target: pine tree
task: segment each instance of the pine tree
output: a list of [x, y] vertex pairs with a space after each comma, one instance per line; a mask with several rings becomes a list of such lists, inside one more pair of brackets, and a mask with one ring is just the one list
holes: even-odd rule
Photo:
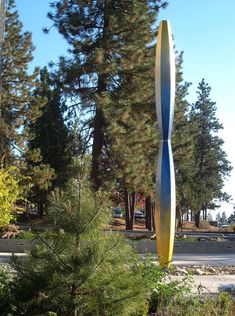
[[27, 142], [30, 138], [29, 133], [29, 124], [35, 121], [40, 114], [40, 109], [44, 104], [44, 100], [40, 97], [35, 97], [32, 92], [36, 86], [36, 80], [38, 73], [36, 69], [32, 75], [28, 75], [28, 66], [32, 59], [33, 49], [30, 32], [22, 32], [22, 24], [19, 20], [19, 16], [15, 8], [14, 0], [10, 0], [6, 12], [5, 31], [2, 58], [2, 86], [1, 105], [0, 128], [0, 160], [3, 166], [15, 163], [15, 159], [22, 158], [27, 151]]
[[[23, 26], [19, 19], [19, 16], [15, 8], [14, 0], [9, 0], [6, 13], [4, 41], [2, 55], [2, 82], [0, 126], [0, 164], [4, 167], [15, 165], [20, 169], [21, 174], [26, 176], [25, 178], [27, 188], [25, 192], [26, 197], [29, 193], [29, 186], [33, 187], [38, 186], [46, 188], [50, 185], [50, 181], [53, 177], [53, 173], [49, 165], [41, 163], [41, 157], [38, 149], [29, 150], [28, 145], [29, 141], [33, 139], [30, 131], [30, 127], [37, 119], [41, 114], [42, 109], [46, 102], [45, 98], [35, 95], [35, 90], [38, 86], [38, 76], [39, 70], [35, 69], [33, 74], [29, 74], [28, 67], [33, 58], [33, 52], [34, 48], [31, 39], [31, 34], [22, 30]], [[32, 166], [30, 162], [37, 162], [37, 166]]]
[[71, 157], [72, 153], [69, 147], [70, 145], [71, 139], [68, 128], [65, 123], [65, 115], [66, 107], [64, 102], [62, 102], [60, 92], [58, 88], [54, 86], [46, 67], [41, 71], [40, 84], [35, 94], [47, 99], [47, 103], [42, 110], [42, 115], [30, 127], [30, 131], [33, 136], [33, 138], [28, 145], [31, 150], [40, 150], [41, 160], [40, 162], [33, 163], [34, 166], [38, 166], [42, 163], [51, 167], [55, 173], [54, 179], [52, 180], [50, 188], [40, 188], [40, 186], [35, 186], [34, 191], [34, 199], [36, 199], [39, 206], [41, 216], [43, 214], [43, 210], [48, 192], [52, 190], [57, 186], [63, 186], [68, 179], [69, 173], [69, 166], [71, 162]]
[[65, 191], [55, 191], [51, 198], [50, 213], [55, 224], [54, 231], [38, 236], [40, 243], [33, 249], [25, 260], [15, 260], [15, 267], [17, 271], [17, 278], [15, 296], [18, 308], [15, 314], [21, 314], [28, 315], [53, 313], [64, 316], [77, 315], [81, 316], [94, 315], [118, 315], [123, 316], [144, 314], [143, 308], [146, 302], [147, 290], [141, 274], [139, 258], [134, 253], [131, 248], [120, 235], [104, 230], [108, 223], [110, 216], [110, 212], [105, 195], [101, 193], [95, 194], [90, 189], [82, 170], [80, 169], [80, 177], [71, 180]]
[[[160, 7], [165, 5], [165, 2], [156, 0], [148, 1], [116, 1], [112, 0], [87, 2], [71, 1], [58, 1], [54, 3], [52, 11], [49, 15], [60, 32], [71, 46], [71, 57], [61, 59], [60, 67], [61, 81], [66, 92], [77, 98], [77, 102], [81, 102], [83, 110], [90, 113], [88, 120], [91, 121], [91, 113], [93, 122], [86, 127], [92, 127], [92, 158], [91, 177], [93, 189], [98, 190], [103, 184], [104, 160], [107, 156], [106, 149], [113, 144], [109, 139], [106, 132], [111, 120], [118, 116], [122, 115], [123, 109], [120, 107], [125, 107], [127, 120], [134, 104], [136, 114], [143, 102], [144, 96], [146, 101], [150, 98], [144, 78], [148, 83], [150, 68], [147, 59], [147, 52], [146, 45], [153, 40], [155, 33], [151, 28], [156, 20], [156, 15]], [[141, 87], [138, 77], [142, 78], [143, 87]], [[139, 122], [143, 127], [143, 119]], [[132, 113], [129, 120], [133, 120]]]
[[225, 212], [223, 211], [221, 215], [221, 222], [224, 223], [227, 221], [227, 217]]
[[189, 209], [192, 187], [192, 179], [195, 169], [193, 152], [194, 148], [193, 135], [190, 129], [188, 116], [189, 108], [189, 104], [186, 99], [190, 83], [183, 81], [183, 74], [182, 70], [183, 64], [183, 52], [177, 55], [176, 62], [176, 90], [175, 107], [174, 122], [172, 138], [172, 148], [174, 161], [176, 185], [176, 208], [177, 226], [182, 228], [182, 223], [183, 213]]
[[194, 136], [194, 142], [195, 150], [194, 154], [196, 165], [196, 171], [193, 180], [194, 188], [192, 192], [193, 196], [192, 200], [193, 200], [191, 207], [196, 214], [196, 225], [199, 227], [200, 211], [216, 207], [215, 201], [228, 200], [228, 195], [223, 190], [224, 179], [229, 175], [232, 168], [222, 147], [224, 142], [218, 135], [218, 131], [223, 128], [216, 117], [216, 108], [215, 103], [210, 98], [210, 93], [211, 89], [203, 78], [198, 87], [198, 100], [192, 107], [190, 114], [190, 120], [191, 126]]
[[233, 213], [228, 217], [228, 221], [229, 223], [233, 223], [234, 225], [235, 221], [235, 211], [233, 206]]
[[219, 213], [221, 212], [217, 213], [216, 218], [217, 223], [219, 224], [221, 221], [221, 213]]

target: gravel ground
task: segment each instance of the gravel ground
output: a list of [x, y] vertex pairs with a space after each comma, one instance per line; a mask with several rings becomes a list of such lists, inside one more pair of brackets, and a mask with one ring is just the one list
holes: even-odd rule
[[206, 265], [198, 266], [194, 265], [196, 266], [173, 266], [172, 270], [170, 274], [177, 276], [188, 275], [186, 274], [199, 275], [235, 275], [235, 266], [214, 266]]

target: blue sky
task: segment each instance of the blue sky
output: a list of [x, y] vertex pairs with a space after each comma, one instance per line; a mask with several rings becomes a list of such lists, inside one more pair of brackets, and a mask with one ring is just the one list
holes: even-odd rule
[[[199, 82], [204, 77], [211, 87], [211, 99], [216, 102], [217, 108], [217, 116], [224, 127], [219, 136], [225, 140], [224, 149], [235, 170], [235, 145], [234, 147], [235, 126], [235, 39], [234, 41], [235, 25], [234, 13], [235, 11], [235, 0], [222, 1], [216, 0], [169, 0], [169, 7], [160, 13], [159, 19], [167, 19], [170, 21], [174, 38], [176, 49], [180, 51], [184, 50], [184, 60], [183, 67], [184, 79], [192, 83], [190, 90], [189, 101], [195, 102], [196, 98], [196, 89]], [[233, 169], [231, 176], [225, 184], [225, 190], [233, 196], [235, 203], [235, 171]], [[228, 214], [232, 212], [232, 205], [227, 204], [223, 204], [220, 211], [224, 211]]]
[[[235, 148], [233, 138], [235, 134], [235, 44], [234, 36], [235, 30], [235, 21], [234, 17], [235, 7], [235, 0], [228, 0], [223, 2], [219, 0], [169, 0], [169, 6], [159, 14], [159, 20], [166, 19], [170, 21], [177, 51], [184, 51], [184, 62], [183, 67], [184, 79], [192, 83], [188, 99], [191, 103], [196, 101], [196, 87], [203, 77], [212, 88], [211, 95], [212, 100], [217, 103], [217, 116], [224, 126], [224, 130], [219, 134], [225, 141], [224, 148], [234, 168], [235, 168]], [[50, 60], [57, 61], [59, 56], [66, 53], [66, 43], [56, 30], [52, 29], [49, 35], [44, 35], [41, 29], [45, 26], [50, 28], [51, 22], [46, 16], [49, 9], [50, 0], [16, 0], [16, 4], [25, 30], [33, 32], [33, 42], [36, 49], [33, 65], [42, 66], [46, 65]], [[235, 201], [235, 169], [225, 186], [226, 191], [233, 196]], [[224, 211], [228, 214], [232, 212], [232, 205], [224, 204], [219, 211]]]

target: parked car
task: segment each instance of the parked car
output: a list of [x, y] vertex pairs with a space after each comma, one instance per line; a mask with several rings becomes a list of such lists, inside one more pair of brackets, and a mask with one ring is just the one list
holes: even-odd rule
[[228, 223], [220, 223], [219, 226], [221, 228], [226, 228], [230, 226], [230, 224]]
[[115, 218], [122, 218], [123, 216], [121, 208], [113, 208], [112, 211], [112, 217]]
[[145, 218], [145, 216], [144, 212], [137, 210], [135, 210], [134, 215], [135, 218], [141, 218], [141, 219]]

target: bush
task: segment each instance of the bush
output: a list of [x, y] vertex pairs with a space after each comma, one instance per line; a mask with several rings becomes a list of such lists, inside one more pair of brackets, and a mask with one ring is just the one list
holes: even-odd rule
[[167, 313], [166, 315], [176, 316], [180, 315], [181, 316], [199, 316], [203, 315], [212, 316], [234, 316], [234, 303], [230, 295], [225, 293], [221, 293], [218, 297], [207, 297], [194, 294], [195, 295], [185, 296], [180, 299], [175, 300], [170, 303], [165, 309]]
[[16, 235], [13, 237], [16, 239], [33, 239], [37, 238], [36, 236], [32, 231], [28, 230], [29, 231], [21, 231]]
[[[144, 268], [145, 272], [143, 275], [149, 295], [148, 298], [147, 315], [166, 316], [199, 316], [203, 315], [212, 316], [234, 316], [235, 305], [230, 295], [226, 293], [222, 293], [217, 297], [207, 297], [199, 292], [198, 294], [192, 293], [192, 280], [190, 274], [181, 280], [173, 281], [170, 280], [170, 271], [165, 272], [159, 269], [159, 267], [150, 263]], [[168, 283], [166, 281], [168, 277]]]
[[16, 201], [17, 201], [23, 198], [23, 194], [22, 196], [23, 191], [21, 185], [20, 187], [20, 182], [22, 179], [20, 175], [19, 170], [15, 167], [11, 167], [7, 169], [0, 169], [0, 227], [3, 227], [9, 224], [11, 220], [15, 218], [13, 212], [14, 214], [15, 205]]

